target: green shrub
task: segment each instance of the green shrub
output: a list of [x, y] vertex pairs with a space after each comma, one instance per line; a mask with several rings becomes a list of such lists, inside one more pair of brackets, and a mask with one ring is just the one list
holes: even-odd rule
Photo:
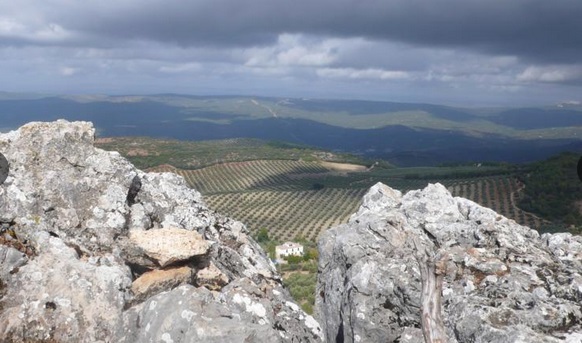
[[309, 302], [306, 302], [301, 305], [301, 306], [304, 311], [308, 314], [312, 315], [313, 313], [313, 303]]
[[261, 228], [263, 229], [260, 229], [256, 236], [256, 238], [257, 242], [261, 243], [265, 243], [269, 241], [270, 239], [268, 230], [265, 228]]
[[294, 256], [290, 255], [292, 256], [285, 256], [284, 259], [290, 264], [298, 264], [302, 262], [303, 260], [303, 256]]

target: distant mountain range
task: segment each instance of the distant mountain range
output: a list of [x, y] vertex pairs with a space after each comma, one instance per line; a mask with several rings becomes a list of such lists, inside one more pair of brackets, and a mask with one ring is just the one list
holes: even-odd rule
[[399, 165], [430, 165], [455, 162], [503, 161], [519, 163], [542, 159], [562, 151], [582, 152], [582, 106], [575, 104], [562, 104], [550, 107], [522, 108], [459, 108], [439, 105], [350, 100], [295, 99], [239, 96], [193, 96], [166, 94], [147, 96], [55, 96], [0, 93], [0, 131], [7, 131], [30, 121], [46, 121], [60, 119], [93, 121], [100, 136], [146, 136], [187, 140], [205, 140], [243, 137], [287, 141], [327, 149], [358, 154], [368, 157], [386, 159]]

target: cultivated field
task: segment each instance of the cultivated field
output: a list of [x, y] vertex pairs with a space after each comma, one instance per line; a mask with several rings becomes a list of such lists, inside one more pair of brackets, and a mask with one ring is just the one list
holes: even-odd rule
[[309, 181], [326, 174], [330, 171], [314, 162], [309, 162], [285, 160], [259, 160], [255, 161], [234, 162], [219, 164], [196, 170], [186, 170], [176, 169], [170, 166], [158, 167], [153, 170], [172, 171], [184, 177], [192, 187], [204, 194], [230, 193], [254, 190], [276, 190], [281, 191], [303, 189], [310, 187]]
[[235, 162], [220, 164], [196, 170], [184, 170], [165, 165], [150, 169], [152, 171], [174, 172], [184, 177], [191, 186], [203, 193], [209, 206], [224, 214], [244, 222], [253, 232], [266, 227], [272, 238], [280, 240], [290, 240], [298, 236], [314, 240], [325, 229], [347, 221], [348, 217], [356, 210], [366, 189], [345, 187], [341, 188], [326, 187], [322, 182], [328, 178], [337, 178], [336, 171], [338, 164], [329, 169], [316, 162], [278, 160], [272, 161], [260, 160], [256, 161]]
[[208, 204], [223, 213], [243, 221], [253, 230], [264, 228], [268, 229], [271, 237], [281, 241], [292, 240], [300, 235], [309, 240], [315, 240], [324, 229], [346, 222], [349, 217], [357, 208], [361, 198], [365, 194], [365, 189], [333, 189], [302, 191], [266, 191], [220, 194], [206, 196]]
[[501, 214], [531, 228], [540, 228], [541, 225], [547, 222], [528, 212], [521, 210], [517, 205], [518, 198], [524, 186], [514, 177], [492, 177], [455, 182], [448, 186], [449, 191], [454, 195], [463, 197], [474, 201], [484, 206], [488, 207]]
[[[543, 223], [540, 219], [517, 208], [516, 203], [523, 186], [519, 184], [516, 178], [500, 170], [497, 176], [494, 168], [457, 167], [441, 168], [406, 168], [392, 169], [356, 167], [352, 165], [331, 164], [314, 161], [270, 160], [249, 161], [223, 163], [195, 170], [185, 170], [163, 165], [149, 170], [173, 172], [183, 176], [191, 186], [203, 194], [209, 206], [220, 212], [243, 222], [254, 232], [265, 227], [274, 240], [292, 240], [298, 236], [314, 241], [325, 229], [346, 222], [350, 215], [356, 211], [362, 197], [370, 186], [377, 182], [382, 182], [394, 188], [404, 191], [423, 188], [430, 182], [439, 182], [445, 185], [453, 195], [468, 198], [524, 225], [537, 228]], [[489, 172], [491, 176], [478, 176]], [[459, 174], [459, 179], [450, 177]]]

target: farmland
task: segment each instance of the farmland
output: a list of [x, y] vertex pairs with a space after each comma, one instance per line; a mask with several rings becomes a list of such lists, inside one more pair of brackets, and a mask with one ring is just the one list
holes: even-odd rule
[[520, 223], [529, 227], [538, 229], [548, 222], [531, 213], [524, 211], [517, 206], [518, 201], [525, 186], [514, 176], [511, 177], [492, 177], [454, 182], [448, 186], [449, 191], [455, 196], [463, 197], [474, 201]]
[[366, 190], [376, 182], [383, 182], [394, 188], [404, 191], [425, 187], [429, 182], [439, 182], [446, 186], [454, 196], [462, 196], [488, 207], [522, 224], [537, 228], [544, 223], [541, 219], [516, 207], [523, 186], [507, 166], [475, 166], [412, 168], [388, 168], [380, 167], [362, 168], [358, 171], [348, 172], [339, 164], [327, 164], [316, 161], [268, 160], [249, 161], [222, 163], [195, 170], [184, 170], [165, 165], [149, 169], [153, 171], [174, 172], [184, 177], [189, 184], [203, 194], [209, 206], [246, 224], [254, 232], [265, 227], [273, 239], [281, 241], [302, 237], [313, 241], [327, 228], [346, 222], [350, 215], [356, 211]]
[[[453, 195], [468, 198], [524, 225], [539, 229], [547, 223], [530, 213], [522, 211], [517, 205], [525, 188], [518, 177], [525, 172], [518, 167], [504, 164], [476, 164], [442, 167], [422, 167], [396, 168], [383, 161], [364, 161], [352, 156], [340, 155], [299, 146], [244, 139], [180, 144], [173, 141], [159, 141], [144, 139], [108, 139], [100, 145], [118, 150], [134, 162], [155, 172], [170, 172], [182, 175], [189, 185], [202, 193], [208, 205], [215, 210], [245, 223], [255, 237], [261, 242], [259, 232], [267, 232], [268, 239], [263, 238], [261, 243], [266, 251], [274, 250], [275, 245], [285, 241], [299, 241], [308, 249], [315, 250], [317, 238], [324, 230], [347, 221], [352, 214], [356, 212], [362, 197], [373, 184], [381, 182], [402, 191], [423, 188], [429, 183], [439, 182], [446, 186]], [[310, 314], [314, 301], [316, 263], [312, 258], [298, 263], [291, 263], [278, 266], [286, 285], [295, 299]]]
[[253, 229], [268, 228], [272, 237], [281, 241], [292, 240], [299, 236], [312, 240], [316, 239], [323, 230], [345, 222], [358, 206], [359, 202], [365, 191], [358, 189], [326, 189], [319, 191], [287, 191], [279, 192], [271, 191], [212, 195], [207, 197], [209, 205], [246, 223]]
[[357, 207], [366, 190], [360, 187], [326, 187], [323, 182], [328, 182], [332, 178], [349, 178], [331, 170], [327, 169], [315, 162], [289, 161], [267, 161], [263, 160], [220, 164], [196, 170], [187, 170], [177, 169], [170, 166], [162, 166], [151, 169], [155, 171], [174, 172], [184, 177], [189, 184], [201, 192], [210, 206], [220, 212], [244, 222], [253, 232], [266, 227], [271, 237], [280, 240], [290, 240], [298, 236], [315, 240], [323, 229], [345, 222]]
[[346, 222], [351, 214], [356, 211], [365, 192], [375, 183], [382, 182], [401, 191], [424, 188], [428, 183], [439, 182], [447, 187], [453, 195], [468, 198], [524, 225], [539, 228], [549, 223], [517, 207], [525, 186], [517, 178], [524, 173], [521, 167], [504, 164], [471, 164], [440, 167], [418, 167], [396, 168], [383, 161], [364, 160], [359, 157], [334, 153], [288, 143], [268, 142], [252, 139], [234, 139], [194, 142], [182, 142], [170, 140], [139, 138], [105, 138], [97, 142], [103, 148], [119, 151], [143, 169], [159, 172], [172, 172], [183, 176], [190, 186], [202, 193], [208, 205], [219, 212], [244, 222], [254, 234], [263, 228], [267, 229], [271, 238], [279, 241], [292, 240], [298, 237], [313, 241], [327, 228]]

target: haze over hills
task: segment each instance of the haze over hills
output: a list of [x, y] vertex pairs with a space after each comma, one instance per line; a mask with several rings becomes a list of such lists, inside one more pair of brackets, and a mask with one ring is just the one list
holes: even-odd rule
[[186, 140], [205, 140], [243, 137], [285, 141], [371, 157], [385, 159], [400, 165], [432, 165], [441, 163], [479, 161], [502, 161], [520, 163], [542, 159], [562, 151], [581, 151], [582, 145], [582, 107], [575, 104], [561, 104], [549, 107], [521, 108], [495, 108], [471, 109], [418, 103], [401, 103], [355, 100], [293, 99], [239, 96], [194, 96], [169, 94], [146, 96], [46, 96], [4, 93], [0, 97], [1, 131], [15, 128], [29, 121], [48, 121], [60, 118], [93, 121], [100, 136], [145, 136]]

